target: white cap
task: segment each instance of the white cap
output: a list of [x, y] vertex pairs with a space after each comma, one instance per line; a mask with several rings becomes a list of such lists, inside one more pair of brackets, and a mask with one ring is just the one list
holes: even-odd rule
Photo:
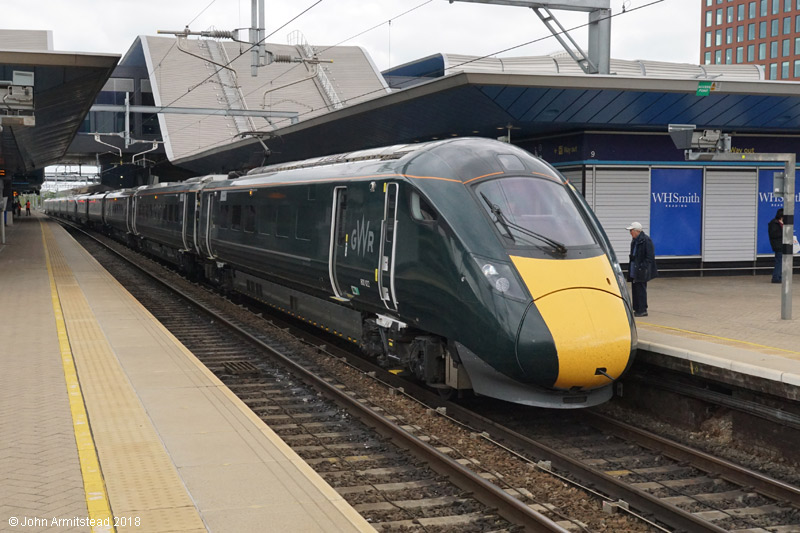
[[638, 222], [633, 222], [628, 226], [625, 228], [628, 230], [633, 230], [642, 231], [642, 225]]

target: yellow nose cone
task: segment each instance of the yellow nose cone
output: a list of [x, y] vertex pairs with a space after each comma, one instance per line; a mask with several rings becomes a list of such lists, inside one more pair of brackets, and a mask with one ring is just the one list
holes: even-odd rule
[[598, 367], [614, 379], [618, 378], [626, 368], [631, 348], [631, 332], [623, 300], [606, 292], [594, 289], [577, 288], [558, 291], [536, 301], [536, 305], [554, 340], [558, 358], [558, 377], [554, 387], [567, 389], [573, 387], [593, 388], [610, 384], [609, 378], [597, 372]]
[[611, 265], [605, 254], [590, 258], [570, 260], [538, 259], [511, 256], [511, 258], [532, 296], [535, 304], [554, 340], [558, 359], [558, 377], [554, 387], [567, 389], [573, 387], [593, 388], [609, 384], [609, 378], [597, 372], [598, 367], [614, 379], [618, 378], [624, 370], [630, 357], [631, 345], [631, 324]]

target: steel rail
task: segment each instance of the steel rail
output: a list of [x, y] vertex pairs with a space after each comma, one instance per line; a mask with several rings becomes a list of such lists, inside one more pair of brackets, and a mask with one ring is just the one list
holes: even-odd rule
[[583, 414], [589, 423], [603, 430], [617, 434], [627, 440], [632, 440], [647, 448], [654, 450], [678, 461], [689, 463], [701, 470], [711, 472], [729, 481], [739, 485], [750, 487], [757, 492], [775, 499], [789, 502], [793, 505], [800, 507], [800, 488], [785, 483], [728, 461], [659, 436], [601, 414], [588, 412]]
[[518, 448], [531, 450], [537, 459], [550, 460], [553, 470], [559, 469], [572, 475], [596, 489], [614, 498], [621, 499], [640, 512], [651, 514], [657, 520], [677, 530], [697, 532], [724, 533], [728, 531], [647, 493], [637, 489], [624, 482], [591, 467], [552, 448], [542, 444], [473, 412], [458, 406], [448, 405], [447, 409], [456, 419], [467, 420], [469, 425], [484, 430], [490, 431], [493, 437]]

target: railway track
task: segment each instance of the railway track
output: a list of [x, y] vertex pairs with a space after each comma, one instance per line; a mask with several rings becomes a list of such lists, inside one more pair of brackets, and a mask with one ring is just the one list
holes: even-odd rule
[[[493, 470], [481, 471], [477, 455], [465, 456], [435, 438], [437, 419], [458, 420], [475, 441], [513, 451], [534, 470], [546, 470], [598, 497], [607, 512], [631, 513], [642, 519], [637, 530], [800, 532], [799, 489], [763, 476], [606, 418], [584, 413], [559, 413], [559, 422], [533, 423], [531, 417], [542, 418], [541, 411], [515, 409], [514, 419], [507, 416], [507, 404], [498, 411], [481, 408], [482, 415], [446, 401], [368, 365], [364, 371], [378, 373], [395, 387], [411, 391], [433, 407], [446, 407], [438, 412], [428, 408], [430, 416], [389, 415], [369, 403], [352, 383], [341, 384], [312, 357], [306, 360], [293, 337], [255, 334], [247, 342], [256, 341], [272, 350], [289, 354], [295, 373], [329, 375], [324, 384], [311, 388], [282, 367], [270, 366], [260, 358], [253, 359], [253, 347], [238, 349], [228, 336], [210, 339], [191, 324], [186, 335], [174, 332], [186, 345], [360, 512], [379, 529], [398, 529], [486, 531], [522, 527], [528, 530], [593, 530], [580, 520], [569, 520], [551, 505], [538, 503], [524, 484]], [[158, 296], [151, 311], [172, 331], [171, 321], [190, 323], [190, 319], [178, 317], [175, 310], [187, 305]], [[319, 387], [336, 399], [336, 403], [320, 403]], [[208, 307], [220, 297], [198, 289]], [[368, 421], [355, 429], [355, 418]], [[339, 406], [352, 402], [354, 411]], [[230, 334], [243, 342], [241, 333]], [[424, 468], [417, 466], [422, 457]], [[239, 325], [252, 332], [251, 326]]]
[[[564, 532], [569, 531], [555, 522], [563, 517], [547, 518], [552, 511], [544, 507], [537, 509], [490, 482], [493, 473], [482, 471], [477, 461], [469, 468], [447, 454], [450, 450], [431, 441], [429, 436], [415, 434], [417, 427], [393, 416], [387, 415], [308, 360], [303, 354], [311, 348], [284, 334], [282, 339], [264, 331], [256, 332], [220, 308], [221, 298], [197, 286], [192, 292], [197, 299], [187, 298], [154, 278], [144, 277], [138, 266], [133, 269], [121, 255], [113, 255], [95, 241], [81, 238], [80, 242], [168, 329], [304, 459], [310, 464], [369, 521], [379, 530], [432, 531], [508, 531], [515, 530]], [[162, 268], [146, 259], [150, 267]]]

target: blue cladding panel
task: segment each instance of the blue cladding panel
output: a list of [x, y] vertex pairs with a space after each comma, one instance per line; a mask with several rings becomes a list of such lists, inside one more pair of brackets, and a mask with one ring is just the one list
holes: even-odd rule
[[651, 237], [656, 248], [656, 254], [660, 256], [700, 256], [701, 250], [703, 169], [651, 169]]
[[596, 123], [605, 121], [597, 119], [597, 115], [611, 102], [618, 96], [618, 93], [611, 91], [595, 91], [586, 92], [578, 98], [575, 104], [570, 106], [558, 119], [568, 122], [587, 123]]

